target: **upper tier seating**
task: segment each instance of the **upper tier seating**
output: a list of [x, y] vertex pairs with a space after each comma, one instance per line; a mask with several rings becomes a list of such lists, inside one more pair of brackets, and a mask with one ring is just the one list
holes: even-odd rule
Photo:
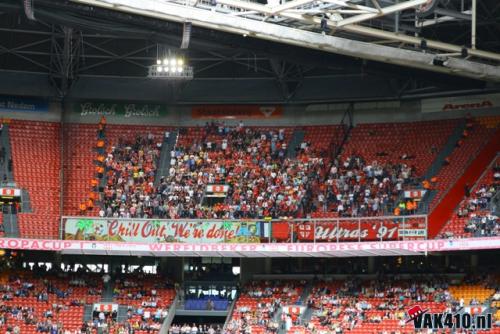
[[[164, 208], [160, 207], [160, 217], [181, 218], [229, 218], [279, 216], [291, 216], [296, 214], [304, 194], [309, 178], [315, 177], [324, 165], [322, 159], [301, 151], [296, 159], [286, 159], [287, 139], [291, 129], [265, 128], [255, 128], [240, 126], [223, 128], [219, 134], [219, 126], [205, 128], [194, 137], [188, 129], [187, 135], [193, 142], [187, 142], [182, 134], [179, 140], [179, 144], [172, 153], [171, 166], [168, 176], [163, 179], [158, 191], [161, 195], [161, 202], [167, 204]], [[210, 208], [201, 203], [207, 184], [226, 184], [230, 186], [225, 202]]]
[[[392, 123], [360, 124], [353, 128], [351, 135], [342, 155], [346, 157], [354, 155], [360, 155], [369, 163], [376, 160], [380, 163], [404, 163], [414, 166], [416, 175], [420, 176], [425, 173], [457, 125], [458, 120], [446, 120], [444, 121], [428, 121], [422, 122]], [[401, 159], [405, 154], [409, 158]]]
[[18, 217], [20, 234], [25, 237], [50, 238], [55, 238], [59, 236], [61, 192], [60, 186], [61, 178], [60, 172], [61, 168], [61, 136], [59, 123], [13, 120], [10, 124], [10, 137], [12, 152], [14, 179], [18, 187], [28, 190], [31, 203], [32, 213], [20, 213]]
[[447, 192], [448, 190], [462, 174], [475, 156], [479, 153], [482, 148], [490, 139], [497, 129], [485, 127], [481, 122], [474, 121], [472, 129], [468, 130], [468, 133], [467, 137], [463, 138], [459, 147], [456, 147], [449, 157], [449, 164], [443, 166], [437, 175], [437, 183], [433, 188], [437, 190], [438, 192], [433, 199], [430, 205], [431, 209], [435, 207]]
[[[97, 155], [94, 149], [96, 140], [97, 128], [96, 124], [65, 124], [64, 129], [64, 190], [63, 209], [65, 215], [80, 215], [79, 204], [85, 202], [91, 189], [91, 181], [95, 176], [95, 168], [94, 161]], [[99, 208], [96, 206], [90, 214], [94, 216], [98, 215]]]
[[[251, 128], [251, 134], [257, 136], [267, 134], [266, 142], [255, 138], [253, 143], [244, 139], [241, 143], [231, 134], [239, 131], [238, 127], [211, 125], [204, 127], [189, 127], [180, 129], [171, 175], [166, 175], [160, 187], [152, 190], [149, 197], [161, 193], [160, 210], [147, 210], [143, 217], [170, 217], [229, 218], [274, 216], [304, 217], [304, 213], [319, 217], [384, 214], [383, 204], [394, 204], [400, 188], [405, 188], [426, 171], [457, 124], [458, 120], [444, 121], [377, 124], [361, 124], [354, 127], [337, 163], [338, 175], [345, 177], [351, 171], [342, 167], [345, 160], [359, 156], [363, 159], [362, 169], [376, 161], [385, 170], [397, 170], [393, 173], [397, 179], [403, 169], [408, 169], [409, 179], [400, 186], [389, 171], [389, 185], [383, 192], [373, 187], [368, 198], [360, 196], [358, 208], [346, 202], [348, 198], [337, 200], [340, 191], [324, 185], [323, 180], [337, 184], [337, 178], [331, 176], [332, 150], [339, 146], [345, 131], [339, 126], [308, 126], [300, 128], [305, 131], [304, 144], [295, 160], [268, 154], [271, 138], [282, 132], [277, 151], [291, 149], [287, 147], [295, 127], [241, 127], [241, 132]], [[13, 120], [10, 127], [15, 182], [28, 191], [33, 212], [20, 212], [19, 217], [20, 234], [27, 237], [55, 238], [59, 236], [60, 215], [80, 215], [79, 205], [87, 198], [90, 191], [90, 182], [95, 176], [95, 150], [97, 124], [65, 124], [62, 134], [58, 123]], [[450, 156], [449, 165], [442, 168], [434, 185], [438, 191], [433, 203], [437, 203], [468, 163], [490, 137], [498, 123], [498, 117], [478, 118], [468, 135]], [[139, 135], [144, 137], [151, 133], [157, 142], [161, 142], [166, 130], [171, 131], [170, 127], [118, 125], [108, 124], [106, 128], [106, 149], [108, 153], [118, 145], [119, 138], [134, 140]], [[227, 201], [208, 209], [200, 203], [206, 184], [221, 182], [232, 185]], [[374, 180], [364, 177], [348, 186], [355, 187]], [[97, 216], [101, 208], [97, 205], [87, 215]], [[110, 189], [116, 188], [117, 179], [112, 179]], [[61, 151], [63, 151], [63, 172], [61, 173]], [[211, 143], [212, 149], [206, 149], [207, 143]], [[195, 162], [194, 167], [189, 165], [192, 158]], [[361, 203], [366, 199], [367, 203], [363, 209]], [[345, 208], [339, 212], [339, 202]], [[61, 175], [64, 186], [61, 192]], [[195, 176], [195, 172], [207, 173]], [[228, 151], [221, 149], [226, 144]], [[65, 142], [61, 147], [61, 137]], [[63, 200], [61, 212], [61, 193]]]
[[[98, 126], [94, 124], [66, 124], [64, 130], [65, 137], [64, 164], [64, 186], [65, 184], [64, 211], [64, 215], [80, 215], [79, 204], [86, 200], [91, 189], [90, 182], [96, 177], [94, 161], [97, 155], [95, 148]], [[151, 133], [161, 142], [165, 131], [172, 129], [168, 127], [119, 125], [107, 124], [105, 132], [106, 150], [111, 150], [111, 148], [117, 144], [120, 138], [130, 140], [135, 139], [137, 134], [146, 135]], [[88, 214], [94, 216], [98, 216], [100, 208], [97, 204]]]
[[[498, 217], [492, 215], [488, 208], [491, 197], [495, 195], [500, 189], [500, 158], [496, 158], [496, 162], [484, 173], [481, 179], [477, 182], [475, 187], [470, 192], [470, 197], [465, 197], [460, 204], [458, 209], [454, 214], [450, 221], [443, 227], [441, 235], [446, 236], [462, 237], [500, 235], [500, 223]], [[496, 224], [491, 223], [496, 220]]]

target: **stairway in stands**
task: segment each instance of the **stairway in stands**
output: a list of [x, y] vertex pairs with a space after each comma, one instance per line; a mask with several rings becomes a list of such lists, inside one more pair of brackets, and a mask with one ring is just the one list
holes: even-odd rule
[[[78, 124], [66, 123], [63, 128], [64, 148], [63, 156], [64, 160], [63, 171], [64, 175], [63, 194], [64, 192], [63, 205], [63, 213], [66, 215], [80, 215], [80, 211], [79, 207], [80, 203], [85, 203], [91, 190], [91, 180], [95, 178], [95, 166], [94, 161], [97, 154], [94, 150], [96, 143], [96, 135], [98, 127], [96, 124]], [[99, 210], [97, 204], [89, 214], [96, 216]]]
[[113, 296], [114, 284], [113, 280], [110, 280], [106, 283], [104, 283], [101, 302], [109, 303], [113, 301]]
[[[16, 188], [16, 185], [14, 181], [12, 163], [12, 152], [10, 142], [9, 125], [5, 124], [0, 135], [0, 144], [5, 150], [4, 161], [1, 162], [0, 167], [2, 180], [6, 179], [6, 182], [1, 185], [4, 186]], [[19, 229], [17, 217], [17, 213], [11, 206], [5, 206], [3, 209], [3, 219], [4, 233], [6, 237], [19, 237]], [[29, 206], [23, 204], [21, 209], [29, 209]], [[24, 189], [22, 193], [26, 192]]]
[[9, 130], [9, 126], [8, 124], [4, 125], [0, 138], [1, 140], [1, 146], [5, 148], [5, 160], [1, 165], [1, 170], [2, 178], [3, 180], [3, 175], [6, 175], [7, 179], [7, 183], [13, 183], [14, 179], [12, 171], [12, 165], [10, 169], [9, 166], [9, 160], [10, 162], [12, 157], [11, 150]]
[[305, 131], [299, 128], [298, 128], [294, 130], [291, 138], [288, 145], [287, 150], [286, 156], [291, 159], [292, 159], [296, 158], [297, 154], [297, 152], [296, 148], [300, 146], [300, 145], [304, 140], [305, 135]]
[[155, 177], [155, 184], [159, 184], [161, 177], [167, 176], [169, 172], [170, 166], [171, 157], [170, 152], [175, 149], [176, 144], [178, 139], [178, 129], [169, 133], [169, 138], [164, 137], [164, 141], [163, 142], [159, 160], [158, 168]]
[[458, 123], [444, 145], [441, 149], [431, 165], [422, 177], [422, 179], [430, 179], [434, 176], [437, 175], [443, 164], [446, 158], [452, 153], [455, 148], [456, 143], [458, 142], [462, 134], [466, 127], [466, 123], [465, 119], [463, 119], [458, 121]]
[[9, 213], [4, 213], [3, 216], [3, 222], [5, 237], [9, 237], [16, 238], [20, 236], [19, 232], [19, 228], [17, 220], [17, 214]]
[[93, 305], [91, 304], [86, 304], [85, 306], [84, 304], [83, 321], [85, 322], [92, 321], [93, 315]]
[[[455, 128], [435, 158], [433, 162], [429, 167], [421, 179], [424, 180], [429, 180], [435, 176], [437, 176], [443, 166], [446, 158], [453, 152], [456, 147], [456, 143], [459, 141], [462, 134], [466, 127], [466, 123], [465, 119], [461, 119], [463, 120], [459, 120]], [[430, 189], [425, 195], [422, 199], [418, 207], [417, 214], [425, 214], [429, 212], [429, 208], [435, 197], [439, 191]]]

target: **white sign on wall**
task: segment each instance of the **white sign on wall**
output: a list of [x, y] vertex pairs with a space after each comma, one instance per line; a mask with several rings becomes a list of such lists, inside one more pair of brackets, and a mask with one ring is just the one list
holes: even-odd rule
[[421, 109], [422, 113], [443, 112], [448, 112], [464, 110], [470, 111], [500, 107], [500, 94], [486, 94], [484, 95], [471, 95], [465, 96], [447, 97], [428, 99], [423, 99], [421, 102]]

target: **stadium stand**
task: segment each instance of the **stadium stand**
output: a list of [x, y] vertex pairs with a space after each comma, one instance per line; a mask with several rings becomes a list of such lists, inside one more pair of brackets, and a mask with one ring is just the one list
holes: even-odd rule
[[[173, 282], [166, 278], [156, 275], [138, 274], [121, 275], [116, 279], [113, 293], [113, 300], [127, 308], [126, 315], [125, 328], [133, 328], [136, 333], [141, 334], [158, 331], [164, 319], [168, 314], [168, 310], [176, 295]], [[115, 319], [116, 322], [122, 319]]]
[[[68, 195], [65, 199], [64, 208], [65, 215], [78, 215], [81, 213], [79, 208], [80, 204], [85, 202], [88, 198], [88, 194], [91, 190], [91, 184], [92, 180], [97, 178], [95, 161], [98, 154], [95, 150], [96, 146], [98, 126], [86, 124], [69, 124], [67, 128], [65, 156], [69, 159], [66, 166], [65, 177], [65, 182]], [[120, 142], [120, 140], [129, 141], [134, 141], [138, 135], [146, 137], [151, 133], [160, 144], [163, 140], [164, 133], [169, 127], [155, 127], [133, 126], [107, 124], [105, 134], [105, 151], [109, 154]], [[102, 205], [95, 205], [93, 209], [85, 213], [90, 216], [98, 216]], [[116, 185], [117, 179], [109, 180], [106, 177], [106, 182], [112, 182], [110, 188]], [[104, 202], [104, 197], [100, 203]]]
[[[371, 124], [360, 124], [354, 127], [339, 157], [334, 161], [331, 151], [341, 145], [345, 128], [338, 126], [304, 126], [304, 139], [297, 148], [286, 147], [295, 127], [273, 127], [257, 128], [214, 123], [201, 127], [181, 128], [176, 148], [171, 154], [171, 169], [156, 188], [154, 182], [164, 133], [173, 128], [134, 126], [108, 124], [105, 132], [106, 152], [106, 190], [87, 215], [115, 217], [217, 217], [236, 218], [240, 217], [287, 216], [299, 217], [309, 212], [312, 217], [362, 216], [390, 214], [402, 190], [417, 185], [419, 178], [428, 168], [459, 121]], [[57, 193], [60, 185], [59, 167], [61, 150], [57, 149], [61, 141], [60, 125], [55, 123], [13, 120], [10, 128], [15, 182], [29, 192], [33, 212], [22, 212], [18, 214], [21, 235], [29, 237], [58, 237], [60, 199]], [[63, 212], [67, 215], [77, 215], [81, 213], [79, 206], [87, 200], [95, 174], [97, 124], [70, 124], [65, 125], [62, 135], [65, 143], [63, 151]], [[498, 118], [490, 117], [475, 120], [438, 174], [437, 181], [433, 186], [438, 192], [431, 203], [433, 207], [457, 179], [456, 170], [463, 170], [469, 161], [492, 136], [498, 123]], [[123, 161], [113, 160], [119, 149], [121, 160], [130, 158], [124, 154], [125, 143], [133, 144], [140, 136], [140, 142], [129, 154], [136, 157], [147, 147], [152, 150], [148, 182], [142, 181], [141, 188], [149, 188], [132, 195], [137, 186], [127, 187], [134, 180], [133, 173], [121, 178], [114, 172], [109, 172], [113, 165], [123, 168]], [[215, 205], [211, 210], [202, 204], [206, 184], [226, 182], [232, 186], [226, 203]], [[279, 195], [287, 186], [282, 176], [285, 171], [291, 175], [298, 175], [302, 180], [291, 195]], [[55, 163], [41, 171], [32, 167], [44, 164], [46, 156]], [[28, 142], [32, 144], [32, 135], [36, 135], [35, 153], [27, 154]], [[297, 158], [285, 158], [285, 150], [296, 150]], [[264, 143], [271, 154], [266, 159], [261, 148]], [[232, 168], [231, 162], [240, 159], [243, 163]], [[237, 150], [241, 156], [228, 158]], [[193, 173], [209, 173], [201, 178]], [[262, 188], [272, 180], [276, 184]], [[133, 168], [140, 174], [137, 163]], [[122, 195], [126, 187], [129, 195]], [[137, 207], [146, 208], [137, 213]], [[457, 234], [456, 224], [451, 228]], [[369, 190], [364, 184], [372, 184]]]
[[434, 188], [438, 190], [437, 194], [433, 199], [430, 206], [433, 209], [450, 187], [460, 176], [464, 172], [466, 167], [470, 164], [472, 158], [476, 157], [485, 144], [491, 139], [496, 130], [497, 129], [484, 126], [481, 122], [473, 121], [473, 127], [467, 130], [465, 130], [467, 134], [466, 136], [462, 136], [455, 149], [448, 159], [447, 164], [443, 166], [437, 175], [438, 182]]
[[[88, 199], [88, 195], [91, 190], [91, 182], [95, 177], [95, 166], [94, 161], [97, 154], [94, 150], [97, 132], [97, 126], [92, 124], [78, 124], [70, 123], [65, 125], [64, 130], [64, 181], [64, 213], [67, 215], [77, 215], [81, 214], [79, 204], [84, 202]], [[97, 217], [99, 210], [97, 205], [90, 214]]]
[[272, 332], [277, 330], [277, 322], [275, 318], [276, 313], [281, 306], [297, 303], [304, 288], [304, 282], [294, 281], [255, 281], [246, 285], [236, 303], [235, 308], [230, 321], [226, 328], [226, 333], [258, 333], [260, 334]]
[[25, 237], [50, 238], [58, 238], [61, 212], [60, 204], [61, 200], [61, 181], [60, 177], [61, 163], [61, 125], [58, 123], [12, 120], [9, 126], [14, 175], [14, 180], [19, 188], [26, 189], [29, 193], [32, 208], [32, 212], [22, 212], [18, 214], [20, 234]]
[[79, 0], [0, 0], [0, 334], [500, 334], [500, 0]]
[[497, 157], [492, 165], [484, 172], [482, 177], [471, 190], [468, 186], [464, 191], [465, 195], [457, 210], [450, 221], [443, 228], [442, 235], [446, 237], [495, 236], [499, 234], [499, 221], [497, 216], [489, 210], [490, 201], [500, 188], [500, 178], [499, 169], [500, 159]]
[[95, 275], [81, 273], [70, 276], [66, 274], [47, 273], [41, 266], [33, 271], [15, 271], [8, 274], [4, 273], [1, 279], [2, 301], [0, 308], [0, 323], [5, 331], [7, 324], [11, 328], [18, 327], [21, 333], [30, 334], [48, 332], [53, 328], [66, 329], [72, 331], [81, 329], [85, 303], [100, 302], [102, 287], [100, 278]]
[[342, 155], [345, 158], [352, 155], [360, 155], [368, 162], [377, 161], [382, 164], [387, 163], [395, 164], [400, 163], [405, 163], [412, 166], [415, 171], [416, 175], [422, 176], [424, 174], [454, 129], [458, 124], [458, 120], [447, 120], [445, 121], [437, 121], [390, 123], [360, 124], [354, 127], [351, 133], [350, 139], [346, 145]]
[[[310, 292], [306, 298], [308, 308], [302, 315], [292, 314], [282, 317], [286, 320], [281, 322], [286, 328], [287, 334], [338, 333], [354, 333], [358, 334], [375, 333], [416, 333], [413, 325], [407, 322], [407, 311], [412, 305], [417, 305], [431, 313], [456, 312], [464, 306], [486, 305], [495, 293], [495, 289], [490, 288], [494, 281], [494, 277], [482, 278], [464, 278], [459, 280], [435, 276], [423, 277], [410, 279], [384, 278], [377, 280], [369, 280], [352, 277], [346, 280], [320, 281], [314, 283]], [[282, 306], [294, 301], [289, 299], [270, 299], [264, 300], [242, 294], [238, 300], [228, 327], [231, 333], [236, 328], [244, 330], [251, 327], [251, 333], [275, 333], [273, 318], [274, 307], [279, 300]], [[496, 333], [500, 332], [500, 328], [493, 328], [491, 332]], [[258, 302], [267, 302], [266, 307]], [[260, 323], [254, 317], [260, 318]], [[266, 313], [265, 317], [260, 313]]]
[[[347, 144], [344, 152], [354, 152], [359, 149], [363, 157], [342, 155], [342, 169], [338, 160], [331, 165], [327, 151], [338, 145], [343, 131], [338, 127], [305, 127], [304, 141], [296, 148], [286, 148], [292, 128], [253, 128], [240, 125], [234, 127], [224, 124], [209, 124], [205, 127], [184, 128], [181, 132], [175, 152], [171, 152], [172, 157], [169, 175], [162, 179], [158, 192], [163, 194], [158, 203], [154, 203], [154, 213], [148, 212], [145, 217], [229, 217], [290, 216], [297, 215], [302, 204], [306, 205], [306, 210], [320, 206], [319, 212], [339, 212], [345, 216], [381, 215], [390, 200], [392, 208], [399, 192], [407, 185], [414, 182], [412, 173], [426, 169], [457, 122], [447, 122], [445, 126], [427, 122], [397, 125], [393, 124], [391, 128], [383, 128], [378, 125], [361, 125], [354, 128], [352, 137]], [[278, 174], [279, 187], [286, 187], [280, 174], [286, 170], [293, 176], [299, 166], [300, 177], [309, 175], [309, 179], [303, 179], [303, 185], [277, 207], [275, 199], [266, 197], [264, 192], [252, 194], [249, 199], [245, 191], [230, 193], [227, 205], [220, 205], [211, 210], [200, 206], [207, 183], [227, 182], [235, 189], [241, 189], [248, 176], [253, 179], [252, 186], [255, 193], [255, 182], [268, 183], [276, 171], [281, 170]], [[343, 208], [345, 202], [339, 210], [338, 202], [347, 200], [347, 190], [344, 198], [338, 200], [335, 189], [325, 189], [319, 181], [328, 172], [327, 184], [338, 186], [338, 180], [331, 170], [341, 168], [340, 178], [344, 179], [349, 174], [364, 169], [370, 169], [371, 164], [364, 157], [389, 164], [381, 165], [381, 174], [377, 175], [378, 163], [373, 166], [376, 179], [388, 178], [389, 183], [383, 182], [383, 187], [375, 183], [372, 190], [376, 193], [383, 191], [365, 206]], [[230, 152], [240, 150], [238, 159], [245, 161], [252, 158], [262, 159], [260, 146], [267, 143], [261, 139], [270, 140], [271, 161], [266, 161], [265, 170], [269, 170], [273, 163], [280, 167], [269, 175], [254, 172], [261, 168], [256, 163], [239, 165], [233, 170], [229, 163], [236, 158], [228, 159]], [[394, 138], [388, 135], [390, 142], [406, 149], [391, 149], [391, 156], [376, 150], [383, 144], [386, 137], [377, 137], [377, 133], [393, 133]], [[284, 158], [286, 149], [295, 149], [298, 154], [296, 160]], [[113, 126], [109, 126], [108, 151], [110, 146], [118, 144], [112, 133]], [[262, 212], [249, 212], [256, 203], [263, 204]], [[416, 143], [428, 142], [438, 146], [430, 149]], [[195, 172], [209, 173], [207, 178], [193, 177]], [[273, 190], [267, 189], [274, 197], [281, 191], [275, 185]], [[311, 187], [313, 196], [304, 198], [305, 190]], [[368, 179], [358, 179], [358, 183], [372, 183], [373, 176]], [[110, 193], [116, 184], [109, 184], [107, 197], [116, 195]], [[111, 217], [116, 210], [109, 210], [107, 205], [105, 215]], [[432, 136], [416, 137], [424, 131]], [[403, 178], [403, 182], [393, 182], [394, 177]], [[166, 211], [162, 205], [165, 201], [170, 203]], [[183, 212], [177, 212], [180, 202]], [[359, 202], [364, 203], [364, 197], [359, 197]], [[402, 141], [395, 138], [406, 138], [407, 142]], [[360, 144], [369, 143], [361, 149]], [[123, 212], [115, 215], [123, 217]], [[274, 139], [278, 140], [276, 149]], [[319, 174], [319, 178], [311, 177]], [[153, 170], [150, 177], [154, 178]]]

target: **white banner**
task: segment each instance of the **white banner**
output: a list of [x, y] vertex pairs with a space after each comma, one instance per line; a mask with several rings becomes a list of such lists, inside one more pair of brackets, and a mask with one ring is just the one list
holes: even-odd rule
[[207, 185], [206, 191], [210, 193], [227, 193], [229, 189], [229, 186], [227, 185], [218, 185], [212, 184], [214, 185]]
[[106, 313], [110, 313], [114, 311], [118, 312], [118, 304], [108, 303], [94, 303], [93, 306], [93, 311], [103, 312]]
[[404, 197], [407, 198], [416, 199], [420, 199], [425, 195], [426, 191], [427, 190], [405, 190], [404, 193]]
[[232, 243], [144, 243], [122, 242], [92, 241], [34, 239], [10, 238], [0, 238], [0, 248], [9, 249], [51, 251], [60, 251], [67, 254], [136, 255], [161, 256], [209, 256], [232, 257], [287, 257], [294, 256], [309, 257], [322, 256], [326, 257], [349, 256], [406, 255], [417, 255], [427, 252], [460, 251], [467, 250], [500, 249], [500, 237], [488, 237], [484, 238], [392, 241], [382, 242], [352, 242], [330, 243]]
[[269, 232], [264, 229], [261, 222], [230, 221], [193, 221], [146, 220], [108, 219], [74, 218], [70, 218], [65, 220], [64, 231], [64, 238], [68, 240], [86, 240], [109, 241], [136, 242], [150, 243], [165, 242], [199, 243], [236, 242], [259, 242], [261, 237], [268, 236]]
[[0, 188], [0, 196], [5, 197], [20, 197], [21, 195], [21, 191], [20, 189], [12, 188]]
[[493, 108], [500, 106], [500, 94], [486, 94], [484, 95], [474, 95], [450, 97], [427, 99], [423, 99], [421, 102], [421, 109], [422, 113], [441, 112], [447, 112], [459, 110], [466, 110], [470, 111], [475, 110]]
[[289, 305], [287, 306], [283, 306], [283, 308], [282, 309], [285, 314], [291, 314], [300, 315], [304, 312], [305, 308], [305, 306], [295, 305]]
[[398, 236], [401, 237], [426, 237], [426, 230], [424, 229], [398, 229]]

